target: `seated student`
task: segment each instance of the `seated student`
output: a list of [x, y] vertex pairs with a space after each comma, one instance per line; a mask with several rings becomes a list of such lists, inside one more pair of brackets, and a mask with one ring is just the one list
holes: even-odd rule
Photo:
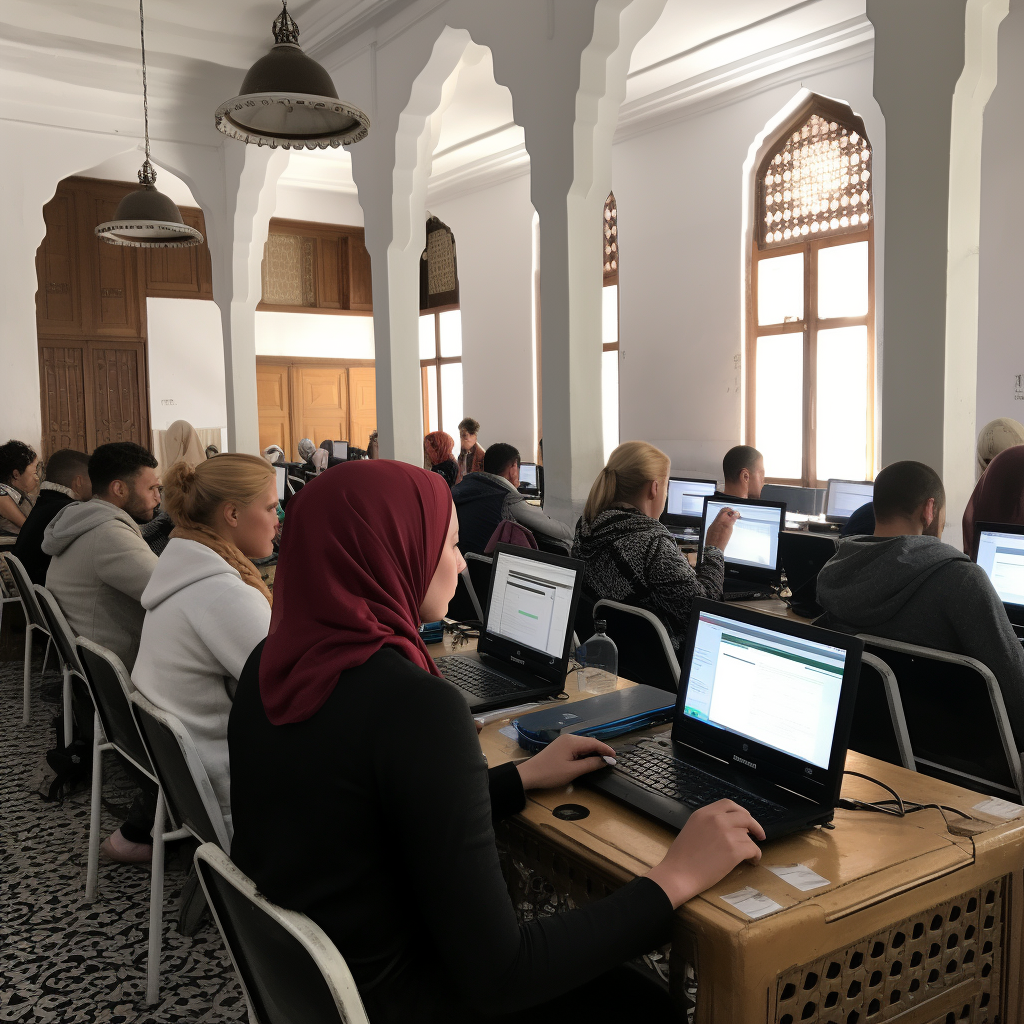
[[724, 551], [731, 536], [737, 513], [725, 508], [708, 527], [703, 559], [695, 570], [681, 552], [669, 531], [659, 520], [665, 506], [670, 465], [669, 456], [647, 442], [633, 441], [618, 445], [593, 484], [575, 534], [572, 554], [585, 562], [583, 589], [589, 599], [609, 599], [647, 609], [663, 622], [676, 651], [686, 633], [691, 605], [695, 598], [721, 599], [724, 580]]
[[[114, 652], [130, 674], [135, 664], [145, 615], [140, 600], [159, 560], [142, 538], [139, 524], [150, 521], [160, 501], [160, 481], [156, 470], [157, 462], [150, 452], [133, 442], [115, 442], [98, 446], [89, 458], [88, 469], [94, 497], [87, 503], [74, 503], [59, 511], [45, 531], [41, 550], [52, 557], [45, 581], [76, 635], [83, 636]], [[101, 850], [107, 858], [128, 864], [150, 861], [157, 788], [143, 776], [132, 771], [141, 792], [134, 801], [127, 821], [102, 844]]]
[[1006, 449], [994, 457], [976, 485], [965, 511], [962, 522], [964, 552], [973, 557], [977, 541], [975, 523], [996, 523], [1024, 525], [1024, 445], [1016, 445]]
[[442, 476], [450, 487], [454, 487], [459, 475], [459, 465], [453, 457], [454, 441], [450, 435], [442, 431], [435, 431], [424, 436], [424, 444], [425, 468]]
[[[611, 895], [567, 913], [519, 925], [500, 868], [492, 821], [518, 812], [525, 804], [524, 789], [563, 786], [601, 765], [612, 749], [595, 738], [564, 736], [520, 765], [485, 766], [471, 716], [462, 697], [439, 673], [418, 633], [418, 624], [444, 615], [463, 564], [457, 545], [459, 524], [444, 480], [419, 468], [392, 461], [360, 461], [343, 473], [329, 473], [308, 486], [292, 508], [282, 547], [270, 636], [252, 654], [242, 672], [228, 724], [233, 822], [232, 860], [273, 903], [310, 915], [346, 958], [373, 1024], [606, 1019], [584, 985], [669, 938], [674, 909], [747, 859], [757, 861], [761, 829], [747, 813], [726, 800], [697, 811], [657, 866]], [[569, 991], [566, 1016], [550, 1013], [551, 1001]], [[636, 1020], [666, 1020], [636, 1005]], [[423, 736], [430, 736], [430, 753], [419, 754]]]
[[483, 553], [488, 542], [501, 521], [512, 520], [529, 530], [538, 538], [564, 547], [567, 553], [574, 533], [568, 526], [546, 515], [539, 506], [531, 505], [518, 490], [520, 459], [519, 451], [509, 444], [497, 443], [486, 450], [483, 471], [471, 473], [451, 490], [460, 519], [460, 547], [463, 552]]
[[60, 510], [76, 501], [85, 502], [92, 497], [92, 488], [88, 472], [88, 454], [68, 449], [61, 449], [50, 456], [46, 466], [46, 478], [40, 485], [38, 498], [21, 529], [12, 552], [21, 561], [34, 584], [45, 585], [47, 571], [51, 560], [41, 547], [46, 528]]
[[945, 492], [939, 476], [929, 466], [907, 460], [885, 467], [875, 479], [873, 504], [876, 523], [874, 535], [841, 539], [837, 553], [822, 569], [817, 580], [817, 601], [825, 611], [816, 624], [850, 633], [864, 633], [970, 656], [990, 667], [999, 682], [1018, 747], [1024, 744], [1024, 652], [1009, 622], [1003, 606], [984, 570], [961, 552], [940, 540], [945, 522]]
[[226, 453], [192, 468], [180, 460], [164, 476], [163, 499], [175, 527], [140, 601], [146, 612], [138, 656], [131, 676], [134, 683], [151, 702], [178, 717], [195, 742], [230, 829], [227, 729], [233, 691], [248, 656], [269, 631], [271, 595], [251, 559], [270, 556], [278, 522], [276, 475], [264, 459], [246, 454]]
[[485, 449], [478, 443], [477, 438], [480, 427], [479, 421], [467, 416], [458, 425], [460, 440], [460, 453], [458, 458], [459, 474], [459, 482], [468, 474], [484, 471], [484, 463]]
[[0, 446], [0, 535], [17, 535], [32, 509], [34, 503], [31, 496], [37, 489], [39, 482], [39, 470], [38, 455], [30, 446], [21, 441], [11, 440]]
[[[170, 425], [164, 437], [165, 463], [162, 469], [166, 470], [180, 461], [193, 468], [210, 457], [194, 427], [186, 420], [177, 420]], [[159, 556], [167, 546], [174, 523], [161, 505], [151, 521], [141, 526], [143, 538], [154, 553]]]
[[728, 496], [745, 499], [759, 499], [765, 476], [763, 456], [757, 449], [750, 446], [740, 445], [729, 450], [723, 458], [723, 472], [724, 482], [722, 491], [716, 491], [716, 497], [724, 497]]

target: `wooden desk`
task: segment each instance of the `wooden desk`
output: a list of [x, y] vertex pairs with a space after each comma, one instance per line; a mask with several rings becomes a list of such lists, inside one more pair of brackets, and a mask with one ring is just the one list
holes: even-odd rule
[[[973, 809], [981, 795], [851, 752], [847, 766], [889, 783], [908, 801], [945, 803], [973, 814], [965, 826], [947, 826], [940, 810], [922, 810], [902, 819], [870, 812], [836, 810], [834, 831], [818, 828], [766, 844], [760, 866], [743, 865], [678, 911], [669, 961], [670, 988], [684, 1021], [694, 993], [697, 1024], [817, 1024], [900, 1020], [906, 1024], [938, 1024], [947, 1020], [1024, 1022], [1020, 951], [1024, 934], [1024, 817], [1008, 821]], [[580, 784], [559, 790], [529, 793], [525, 811], [499, 829], [517, 910], [526, 916], [563, 909], [606, 895], [660, 861], [675, 835], [669, 829]], [[527, 753], [500, 732], [508, 720], [489, 723], [479, 737], [490, 766], [524, 758]], [[756, 920], [721, 899], [750, 886], [780, 908]], [[768, 868], [802, 863], [828, 881], [812, 891], [799, 891]], [[843, 796], [874, 800], [887, 796], [871, 783], [850, 777], [843, 786]], [[564, 802], [585, 806], [590, 816], [573, 822], [554, 817], [553, 810]], [[668, 726], [632, 735], [664, 742]], [[566, 684], [571, 700], [583, 699], [572, 677]]]

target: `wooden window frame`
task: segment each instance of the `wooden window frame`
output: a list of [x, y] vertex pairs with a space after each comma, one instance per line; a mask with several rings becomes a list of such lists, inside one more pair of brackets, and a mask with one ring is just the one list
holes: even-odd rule
[[[762, 184], [769, 163], [784, 141], [815, 112], [851, 127], [871, 144], [859, 118], [850, 119], [848, 108], [815, 95], [764, 146], [754, 182], [757, 217], [753, 230], [750, 269], [748, 273], [745, 393], [745, 443], [756, 448], [756, 354], [758, 337], [798, 333], [803, 334], [802, 471], [800, 478], [766, 477], [766, 482], [819, 488], [827, 482], [817, 478], [816, 444], [817, 396], [817, 335], [822, 330], [862, 325], [867, 327], [866, 393], [867, 397], [866, 456], [867, 479], [873, 479], [875, 472], [875, 384], [876, 362], [875, 325], [875, 258], [873, 210], [867, 228], [850, 228], [827, 235], [814, 235], [797, 242], [761, 247], [759, 241], [765, 210]], [[868, 310], [864, 316], [827, 318], [818, 318], [818, 253], [823, 249], [863, 241], [868, 242]], [[758, 271], [760, 260], [798, 253], [803, 254], [804, 286], [803, 317], [801, 321], [761, 326], [758, 322]]]
[[429, 434], [429, 394], [426, 370], [430, 367], [435, 367], [437, 386], [437, 412], [438, 430], [443, 430], [443, 403], [441, 377], [441, 366], [456, 363], [462, 364], [462, 355], [445, 357], [440, 356], [440, 314], [448, 311], [460, 310], [460, 305], [457, 303], [421, 310], [419, 314], [420, 318], [430, 314], [434, 319], [434, 359], [420, 359], [421, 378], [422, 411], [424, 435]]

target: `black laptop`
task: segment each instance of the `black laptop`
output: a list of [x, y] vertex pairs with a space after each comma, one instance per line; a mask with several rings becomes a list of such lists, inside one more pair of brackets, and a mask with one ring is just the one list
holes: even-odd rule
[[501, 543], [495, 548], [483, 630], [475, 653], [444, 656], [435, 660], [440, 672], [459, 688], [474, 713], [516, 705], [555, 696], [564, 689], [573, 629], [585, 565], [579, 560]]
[[784, 532], [779, 536], [780, 554], [788, 586], [791, 593], [790, 606], [795, 613], [809, 618], [819, 616], [823, 610], [817, 602], [816, 595], [817, 577], [824, 565], [837, 553], [837, 543], [833, 537], [803, 533]]
[[782, 566], [779, 554], [779, 536], [785, 525], [786, 503], [782, 502], [726, 497], [704, 497], [697, 559], [702, 560], [708, 528], [723, 509], [731, 508], [740, 514], [724, 553], [725, 567], [724, 600], [753, 599], [770, 596], [773, 587], [781, 584]]
[[696, 540], [698, 534], [704, 507], [704, 498], [714, 495], [718, 483], [713, 479], [689, 477], [670, 476], [667, 487], [666, 505], [660, 520], [677, 540]]
[[1024, 526], [1011, 524], [977, 523], [975, 527], [975, 544], [974, 559], [985, 571], [1004, 606], [1008, 617], [1018, 637], [1024, 642]]
[[543, 467], [535, 463], [522, 462], [520, 466], [518, 491], [528, 498], [543, 499]]
[[580, 780], [679, 830], [694, 810], [724, 797], [747, 808], [771, 839], [831, 821], [839, 797], [864, 643], [857, 638], [766, 614], [701, 599], [693, 604], [669, 749], [648, 745], [625, 745], [617, 750], [617, 764]]

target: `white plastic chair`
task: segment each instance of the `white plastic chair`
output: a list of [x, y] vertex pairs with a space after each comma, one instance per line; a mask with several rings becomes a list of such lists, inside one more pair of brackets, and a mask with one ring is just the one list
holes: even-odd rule
[[21, 561], [12, 554], [8, 553], [4, 555], [24, 611], [26, 627], [24, 647], [23, 686], [23, 725], [29, 725], [30, 713], [31, 667], [34, 632], [39, 632], [46, 636], [48, 641], [43, 663], [42, 674], [45, 674], [49, 654], [51, 638], [42, 613], [39, 607], [31, 580]]

